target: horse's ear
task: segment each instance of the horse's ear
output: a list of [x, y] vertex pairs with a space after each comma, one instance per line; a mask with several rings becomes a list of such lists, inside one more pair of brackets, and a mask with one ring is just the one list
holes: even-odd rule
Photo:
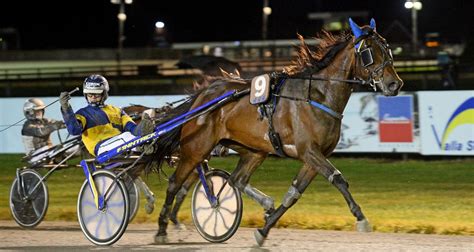
[[349, 24], [354, 35], [356, 39], [362, 35], [362, 30], [350, 17], [349, 20]]
[[375, 18], [371, 18], [370, 22], [370, 26], [375, 32], [376, 30], [376, 23], [374, 19]]

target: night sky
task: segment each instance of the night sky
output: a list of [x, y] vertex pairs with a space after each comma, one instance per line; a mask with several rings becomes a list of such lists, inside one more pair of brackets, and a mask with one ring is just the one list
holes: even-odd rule
[[[261, 38], [263, 0], [220, 1], [134, 0], [133, 4], [126, 7], [127, 19], [125, 26], [125, 47], [145, 47], [151, 44], [155, 21], [165, 21], [169, 42], [177, 42], [229, 41], [240, 40], [257, 40]], [[117, 22], [118, 5], [111, 4], [109, 0], [77, 0], [47, 1], [23, 0], [10, 1], [4, 0], [0, 9], [0, 28], [14, 27], [19, 31], [21, 49], [30, 50], [80, 48], [112, 48], [117, 46], [118, 27]], [[388, 27], [396, 20], [410, 31], [411, 27], [410, 11], [403, 7], [405, 0], [344, 1], [340, 0], [269, 0], [272, 11], [268, 24], [268, 39], [295, 39], [297, 33], [307, 36], [314, 36], [321, 28], [322, 22], [306, 18], [309, 12], [347, 11], [367, 11], [376, 19], [379, 32]], [[463, 0], [440, 1], [422, 0], [423, 8], [418, 14], [420, 38], [425, 32], [440, 32], [445, 40], [458, 41], [472, 39], [474, 7], [473, 1]], [[360, 24], [366, 20], [355, 18]]]

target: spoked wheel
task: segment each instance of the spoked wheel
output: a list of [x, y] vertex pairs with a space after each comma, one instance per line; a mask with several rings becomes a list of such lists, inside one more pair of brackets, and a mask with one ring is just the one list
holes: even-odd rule
[[14, 179], [10, 191], [10, 209], [14, 219], [21, 227], [28, 228], [32, 228], [38, 225], [43, 219], [47, 211], [49, 198], [48, 195], [48, 190], [45, 182], [41, 180], [42, 176], [34, 170], [28, 169], [20, 171], [20, 180], [18, 177]]
[[129, 197], [129, 213], [130, 211], [129, 220], [130, 223], [133, 220], [136, 215], [138, 211], [140, 200], [140, 196], [138, 187], [135, 183], [133, 179], [128, 174], [124, 174], [123, 178], [125, 186], [126, 186]]
[[194, 189], [192, 197], [192, 216], [195, 227], [202, 237], [211, 242], [217, 243], [225, 241], [232, 237], [239, 227], [242, 215], [243, 207], [241, 195], [238, 190], [227, 183], [229, 176], [227, 172], [220, 170], [211, 170], [206, 175], [206, 180], [210, 190], [217, 199], [216, 203], [213, 207], [206, 194], [205, 189], [200, 179]]
[[98, 195], [103, 195], [108, 191], [105, 196], [103, 209], [97, 209], [92, 191], [87, 179], [83, 184], [80, 190], [78, 198], [77, 211], [79, 223], [82, 230], [87, 239], [97, 245], [110, 245], [118, 241], [125, 231], [128, 224], [129, 214], [129, 199], [126, 187], [121, 180], [115, 180], [116, 177], [114, 173], [106, 170], [99, 170], [93, 173], [92, 177], [96, 186]]

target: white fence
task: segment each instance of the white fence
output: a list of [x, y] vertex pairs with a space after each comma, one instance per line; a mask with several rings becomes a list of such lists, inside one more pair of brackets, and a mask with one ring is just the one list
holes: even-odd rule
[[[409, 93], [404, 93], [395, 97], [385, 97], [377, 93], [353, 93], [344, 112], [340, 141], [336, 148], [336, 152], [345, 152], [386, 153], [390, 152], [407, 153], [420, 153], [424, 155], [459, 155], [474, 156], [474, 90], [465, 91], [428, 91]], [[2, 98], [0, 102], [0, 130], [23, 118], [22, 106], [26, 98]], [[139, 104], [152, 107], [161, 107], [167, 102], [179, 100], [185, 96], [129, 96], [125, 97], [110, 97], [108, 102], [117, 106], [127, 106], [131, 104]], [[0, 153], [20, 153], [24, 151], [21, 140], [21, 125], [0, 133]], [[46, 110], [46, 118], [61, 119], [59, 104], [54, 104]], [[84, 97], [74, 97], [71, 102], [73, 108], [77, 109], [85, 105]], [[54, 101], [57, 97], [42, 98], [46, 104]], [[57, 143], [57, 136], [53, 134], [53, 141]], [[63, 138], [68, 134], [62, 129]]]

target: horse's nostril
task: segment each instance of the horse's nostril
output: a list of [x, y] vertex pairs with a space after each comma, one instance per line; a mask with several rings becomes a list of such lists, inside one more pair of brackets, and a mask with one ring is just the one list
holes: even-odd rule
[[396, 91], [399, 87], [399, 83], [396, 81], [394, 81], [388, 84], [388, 89], [391, 91]]

